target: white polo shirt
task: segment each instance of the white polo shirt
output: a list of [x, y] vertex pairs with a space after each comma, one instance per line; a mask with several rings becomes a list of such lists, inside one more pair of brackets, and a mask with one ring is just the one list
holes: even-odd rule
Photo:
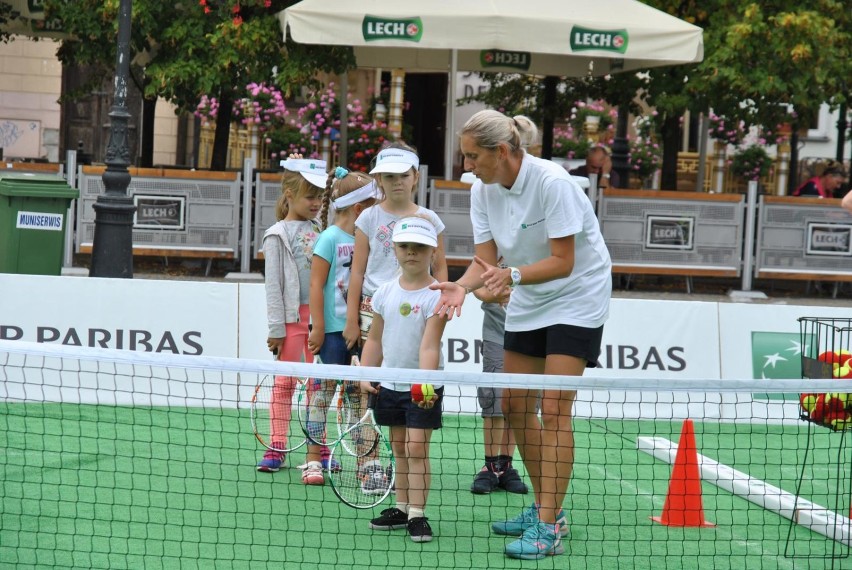
[[485, 184], [479, 180], [471, 187], [471, 216], [475, 243], [479, 244], [494, 240], [507, 265], [519, 267], [534, 263], [551, 255], [549, 239], [574, 235], [575, 240], [574, 265], [570, 276], [539, 284], [520, 284], [512, 294], [507, 310], [506, 331], [529, 331], [560, 324], [597, 328], [607, 320], [612, 287], [611, 261], [590, 201], [562, 167], [552, 162], [534, 157], [525, 153], [519, 174], [513, 186], [508, 189], [497, 183]]

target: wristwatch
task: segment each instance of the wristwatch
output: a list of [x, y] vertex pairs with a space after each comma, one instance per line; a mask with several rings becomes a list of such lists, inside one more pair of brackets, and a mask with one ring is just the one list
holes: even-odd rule
[[520, 270], [516, 267], [509, 267], [510, 271], [511, 283], [510, 287], [514, 288], [521, 283], [521, 274]]

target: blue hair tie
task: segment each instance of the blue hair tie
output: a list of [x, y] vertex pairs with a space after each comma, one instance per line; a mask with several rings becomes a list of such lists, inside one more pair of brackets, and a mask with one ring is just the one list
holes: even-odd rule
[[339, 166], [335, 168], [334, 175], [336, 179], [343, 179], [349, 172], [346, 168]]

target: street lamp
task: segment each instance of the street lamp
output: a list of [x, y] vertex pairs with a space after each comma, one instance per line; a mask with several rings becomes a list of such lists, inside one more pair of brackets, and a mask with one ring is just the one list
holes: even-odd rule
[[629, 153], [630, 149], [627, 137], [629, 106], [623, 103], [618, 106], [618, 114], [616, 124], [616, 131], [612, 147], [612, 170], [616, 172], [623, 187], [629, 187]]
[[132, 0], [120, 0], [117, 54], [113, 104], [109, 113], [110, 121], [110, 135], [105, 158], [107, 168], [102, 177], [105, 192], [99, 196], [93, 206], [96, 212], [90, 276], [97, 277], [133, 278], [132, 230], [133, 216], [136, 209], [127, 191], [131, 178], [128, 168], [130, 161], [130, 153], [128, 141], [128, 125], [130, 116], [126, 104], [129, 73], [131, 17]]

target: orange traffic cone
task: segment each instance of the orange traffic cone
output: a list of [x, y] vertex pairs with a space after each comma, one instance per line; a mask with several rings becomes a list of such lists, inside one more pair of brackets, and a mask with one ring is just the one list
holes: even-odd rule
[[701, 484], [698, 466], [697, 450], [695, 440], [692, 420], [686, 419], [683, 424], [682, 431], [674, 464], [668, 492], [661, 517], [650, 517], [654, 521], [666, 526], [687, 527], [712, 527], [716, 525], [705, 520], [703, 510]]

